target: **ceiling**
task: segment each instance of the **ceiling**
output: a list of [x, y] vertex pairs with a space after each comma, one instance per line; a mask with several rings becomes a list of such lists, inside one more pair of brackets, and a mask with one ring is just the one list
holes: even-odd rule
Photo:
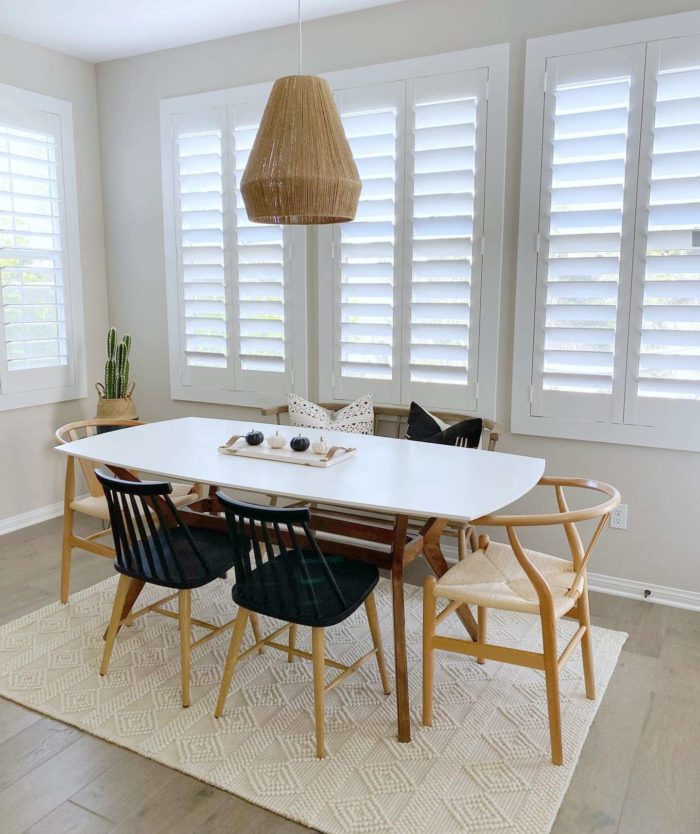
[[[94, 62], [109, 60], [294, 23], [297, 19], [297, 0], [0, 0], [0, 33], [43, 45]], [[319, 18], [392, 3], [398, 0], [301, 0], [303, 20]]]

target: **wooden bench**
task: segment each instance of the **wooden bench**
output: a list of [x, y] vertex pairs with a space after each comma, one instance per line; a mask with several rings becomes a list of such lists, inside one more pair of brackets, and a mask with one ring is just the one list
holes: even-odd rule
[[[374, 406], [374, 434], [401, 438], [405, 436], [409, 413], [409, 408], [400, 406]], [[467, 554], [467, 542], [469, 539], [473, 550], [477, 549], [476, 534], [471, 526], [458, 521], [447, 525], [443, 534], [457, 539], [459, 559], [463, 559]], [[483, 424], [481, 448], [493, 452], [500, 435], [500, 429], [497, 423], [487, 418], [481, 418]], [[463, 413], [433, 410], [431, 414], [450, 425], [475, 416]], [[284, 404], [261, 409], [261, 415], [268, 417], [273, 416], [279, 426], [283, 424], [282, 418], [288, 413], [288, 405]], [[379, 514], [363, 515], [359, 518], [372, 524], [393, 525], [393, 519]], [[334, 508], [315, 507], [335, 518], [347, 517], [358, 518], [359, 514], [350, 510], [341, 512]], [[335, 412], [349, 404], [345, 402], [319, 403], [322, 408]], [[409, 523], [409, 532], [416, 534], [422, 527], [425, 521], [417, 521]]]
[[[409, 408], [398, 406], [374, 406], [374, 434], [399, 438], [405, 436], [409, 413]], [[483, 425], [482, 448], [493, 451], [500, 435], [500, 428], [496, 422], [481, 417]], [[477, 416], [463, 413], [432, 410], [433, 415], [444, 422], [452, 424]], [[282, 416], [288, 413], [288, 404], [262, 408], [260, 413], [264, 416], [275, 416], [277, 425], [282, 425]], [[345, 402], [319, 403], [322, 408], [331, 411], [336, 411], [350, 404]], [[393, 434], [384, 434], [380, 429], [389, 426]]]

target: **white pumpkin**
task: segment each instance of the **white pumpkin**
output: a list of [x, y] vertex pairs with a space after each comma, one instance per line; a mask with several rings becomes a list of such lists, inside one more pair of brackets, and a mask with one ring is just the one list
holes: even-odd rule
[[320, 439], [312, 444], [312, 451], [316, 454], [322, 455], [327, 453], [328, 447], [326, 443], [321, 436]]
[[270, 448], [275, 449], [279, 449], [283, 448], [286, 444], [286, 439], [277, 432], [273, 435], [270, 435], [267, 439]]

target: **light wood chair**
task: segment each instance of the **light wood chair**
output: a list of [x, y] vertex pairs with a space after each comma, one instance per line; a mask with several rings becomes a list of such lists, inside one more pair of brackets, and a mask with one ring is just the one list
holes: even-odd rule
[[[60, 602], [67, 603], [69, 595], [72, 552], [75, 547], [112, 559], [116, 556], [114, 548], [97, 540], [112, 534], [109, 524], [109, 511], [102, 487], [95, 474], [96, 463], [80, 458], [78, 461], [87, 485], [88, 495], [76, 498], [76, 458], [67, 455], [64, 500], [64, 512], [60, 588]], [[100, 426], [109, 429], [120, 429], [143, 425], [142, 421], [132, 420], [95, 418], [67, 424], [56, 430], [56, 440], [61, 444], [96, 435]], [[178, 508], [200, 500], [201, 488], [190, 484], [173, 484], [173, 502]], [[80, 513], [103, 522], [103, 529], [84, 537], [76, 535], [74, 531], [74, 513]]]
[[[430, 726], [432, 722], [434, 667], [435, 649], [475, 656], [479, 662], [489, 659], [542, 670], [545, 674], [552, 760], [555, 765], [563, 764], [559, 686], [559, 673], [577, 646], [581, 644], [586, 698], [595, 699], [595, 688], [586, 569], [591, 555], [612, 511], [620, 503], [620, 495], [614, 487], [598, 481], [565, 477], [543, 477], [538, 484], [554, 487], [558, 512], [537, 515], [488, 515], [474, 521], [475, 526], [505, 527], [510, 545], [493, 542], [485, 535], [479, 536], [478, 549], [450, 569], [438, 580], [431, 576], [424, 581], [423, 660], [423, 725]], [[541, 620], [543, 651], [537, 653], [487, 643], [487, 614], [489, 607], [538, 615]], [[525, 549], [518, 538], [517, 528], [563, 525], [571, 559], [565, 559]], [[436, 627], [463, 603], [478, 607], [478, 629], [476, 642], [436, 635]], [[607, 499], [594, 507], [570, 511], [564, 492], [565, 488], [589, 489], [603, 494]], [[561, 617], [577, 618], [579, 627], [562, 652], [558, 654], [556, 624]], [[577, 524], [594, 519], [599, 520], [585, 549]], [[447, 606], [437, 614], [437, 599], [447, 600]]]
[[[399, 439], [405, 437], [410, 409], [404, 406], [382, 406], [374, 405], [374, 433]], [[443, 535], [457, 539], [458, 559], [463, 560], [469, 552], [469, 543], [473, 551], [478, 546], [473, 526], [466, 523], [454, 521], [447, 524]], [[493, 452], [500, 437], [500, 425], [489, 418], [481, 418], [483, 426], [482, 431], [481, 448]], [[453, 424], [477, 415], [451, 411], [431, 410], [432, 414], [444, 423]], [[260, 409], [262, 416], [273, 416], [277, 424], [282, 426], [284, 415], [288, 415], [288, 403]], [[336, 411], [347, 406], [349, 402], [326, 402], [318, 404], [323, 408], [330, 411]], [[378, 514], [362, 514], [374, 523], [384, 521], [390, 524], [392, 520]], [[410, 522], [409, 529], [414, 533], [418, 532], [424, 522]], [[357, 516], [358, 512], [347, 512], [351, 516]], [[273, 506], [277, 499], [273, 496]], [[336, 507], [335, 516], [339, 515]]]

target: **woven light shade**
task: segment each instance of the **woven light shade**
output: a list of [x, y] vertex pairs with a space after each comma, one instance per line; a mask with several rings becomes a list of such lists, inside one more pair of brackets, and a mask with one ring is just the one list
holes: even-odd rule
[[328, 82], [316, 76], [298, 75], [280, 78], [274, 84], [241, 183], [241, 191], [249, 219], [254, 222], [280, 224], [311, 225], [351, 221], [355, 216], [361, 189], [361, 181]]

